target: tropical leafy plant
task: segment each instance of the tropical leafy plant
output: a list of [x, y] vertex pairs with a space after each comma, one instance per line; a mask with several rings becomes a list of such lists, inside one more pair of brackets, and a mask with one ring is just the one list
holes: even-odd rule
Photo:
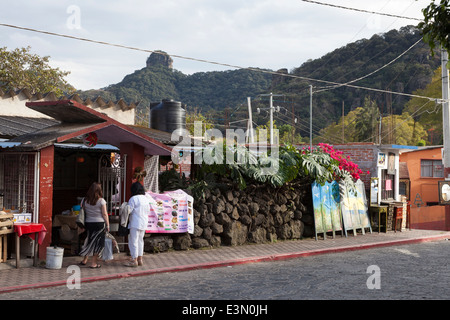
[[[322, 185], [333, 180], [342, 181], [349, 189], [354, 189], [354, 182], [358, 180], [362, 172], [355, 163], [344, 157], [342, 152], [334, 150], [330, 145], [324, 144], [319, 144], [318, 148], [312, 150], [305, 148], [300, 150], [291, 145], [280, 148], [278, 157], [263, 156], [258, 158], [249, 150], [244, 147], [236, 147], [231, 149], [235, 154], [239, 152], [241, 157], [246, 161], [238, 163], [216, 163], [208, 165], [202, 165], [199, 171], [198, 181], [206, 181], [206, 177], [211, 174], [220, 177], [227, 177], [231, 179], [243, 190], [249, 182], [253, 182], [270, 185], [277, 188], [297, 180], [308, 181], [312, 184], [313, 180]], [[268, 168], [277, 168], [268, 174], [266, 173]]]

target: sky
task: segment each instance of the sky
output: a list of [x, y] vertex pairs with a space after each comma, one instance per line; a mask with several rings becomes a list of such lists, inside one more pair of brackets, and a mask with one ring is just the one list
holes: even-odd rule
[[[300, 66], [309, 59], [317, 59], [334, 50], [352, 42], [407, 25], [416, 25], [419, 21], [384, 16], [316, 4], [298, 0], [135, 0], [128, 1], [107, 0], [43, 0], [35, 1], [15, 0], [3, 5], [0, 14], [0, 23], [23, 27], [154, 51], [161, 50], [173, 55], [216, 62], [241, 67], [257, 67], [276, 71], [284, 67], [290, 70]], [[0, 46], [12, 49], [30, 46], [32, 53], [50, 57], [50, 66], [72, 72], [65, 79], [78, 90], [98, 89], [120, 82], [125, 76], [143, 68], [150, 53], [109, 46], [0, 26]], [[421, 19], [422, 11], [432, 0], [317, 0], [328, 4]], [[173, 68], [187, 74], [198, 72], [232, 70], [233, 68], [181, 58], [173, 58]]]

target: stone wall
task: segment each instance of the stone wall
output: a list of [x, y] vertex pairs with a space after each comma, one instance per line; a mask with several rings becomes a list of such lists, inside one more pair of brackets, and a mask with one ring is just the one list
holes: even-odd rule
[[192, 248], [196, 249], [223, 246], [235, 246], [250, 243], [264, 243], [278, 240], [299, 239], [303, 237], [312, 237], [314, 233], [311, 188], [310, 184], [306, 184], [275, 189], [265, 186], [249, 185], [244, 191], [232, 187], [219, 189], [206, 190], [204, 199], [195, 199], [194, 204], [194, 216], [195, 228], [193, 234], [155, 235], [148, 235], [145, 240], [145, 252], [161, 252], [172, 248], [176, 250], [186, 250]]

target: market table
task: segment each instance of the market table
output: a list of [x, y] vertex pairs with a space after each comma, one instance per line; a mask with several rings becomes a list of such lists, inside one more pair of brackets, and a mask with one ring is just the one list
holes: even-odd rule
[[34, 255], [34, 266], [37, 266], [38, 245], [42, 243], [46, 235], [47, 231], [43, 224], [39, 223], [14, 223], [14, 231], [16, 234], [16, 268], [20, 268], [20, 237], [23, 235], [28, 235], [35, 240]]

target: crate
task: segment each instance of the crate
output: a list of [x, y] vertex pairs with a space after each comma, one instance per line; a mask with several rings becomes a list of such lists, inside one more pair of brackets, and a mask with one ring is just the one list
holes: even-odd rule
[[14, 216], [12, 213], [8, 213], [6, 214], [0, 214], [0, 235], [12, 233], [14, 232], [13, 229], [13, 220]]
[[7, 235], [14, 232], [13, 225], [13, 216], [12, 212], [7, 214], [0, 214], [0, 262], [6, 262], [7, 258]]

